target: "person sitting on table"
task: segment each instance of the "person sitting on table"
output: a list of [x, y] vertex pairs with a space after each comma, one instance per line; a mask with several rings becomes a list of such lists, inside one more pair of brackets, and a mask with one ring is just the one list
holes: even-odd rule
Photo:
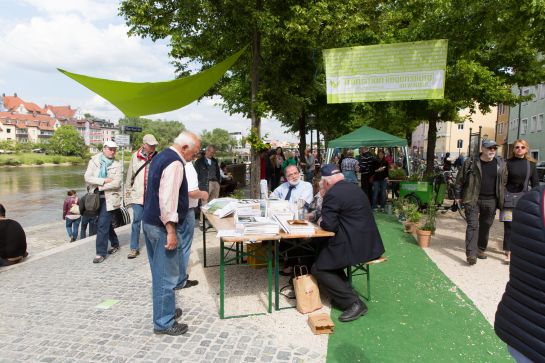
[[325, 193], [322, 206], [322, 213], [319, 225], [324, 230], [334, 232], [335, 236], [331, 237], [324, 242], [320, 249], [316, 261], [310, 271], [316, 278], [320, 285], [332, 298], [331, 303], [343, 311], [339, 318], [342, 323], [354, 320], [367, 313], [367, 307], [353, 289], [347, 278], [344, 270], [348, 267], [377, 259], [384, 253], [384, 246], [375, 221], [369, 202], [361, 188], [356, 184], [344, 181], [344, 176], [335, 164], [327, 164], [322, 167], [321, 172]]
[[271, 198], [274, 198], [282, 200], [287, 200], [291, 203], [295, 204], [300, 199], [304, 199], [306, 203], [310, 204], [313, 200], [313, 188], [311, 183], [301, 180], [299, 169], [296, 165], [288, 165], [285, 170], [285, 174], [287, 181], [276, 188], [271, 194]]
[[0, 266], [8, 266], [20, 262], [28, 256], [27, 249], [26, 236], [24, 231], [20, 224], [13, 220], [5, 218], [6, 211], [3, 205], [0, 203]]

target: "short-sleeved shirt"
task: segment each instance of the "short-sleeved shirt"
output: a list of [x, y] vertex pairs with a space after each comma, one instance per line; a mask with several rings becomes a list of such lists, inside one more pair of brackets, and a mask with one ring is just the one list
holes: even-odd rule
[[[198, 185], [198, 176], [193, 164], [189, 162], [185, 164], [185, 168], [186, 176], [188, 184], [188, 192], [199, 190]], [[196, 199], [189, 197], [189, 208], [194, 208], [198, 206], [198, 199]]]

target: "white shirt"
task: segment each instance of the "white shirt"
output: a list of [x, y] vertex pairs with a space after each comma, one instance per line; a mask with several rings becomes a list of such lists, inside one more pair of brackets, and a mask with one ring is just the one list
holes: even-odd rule
[[[186, 163], [185, 168], [186, 176], [188, 184], [188, 192], [199, 190], [198, 185], [198, 176], [196, 170], [191, 162], [187, 162], [189, 163]], [[197, 207], [198, 203], [198, 199], [196, 199], [189, 197], [189, 208], [193, 208]]]
[[[313, 188], [311, 183], [301, 180], [292, 190], [289, 201], [291, 203], [296, 203], [300, 199], [304, 199], [309, 205], [313, 200]], [[285, 182], [275, 189], [271, 194], [272, 197], [275, 197], [283, 201], [288, 194], [290, 185], [289, 182]]]
[[[158, 194], [159, 198], [160, 216], [161, 221], [166, 225], [168, 222], [179, 223], [177, 210], [178, 204], [179, 190], [183, 181], [184, 167], [180, 161], [174, 161], [163, 170], [160, 181]], [[182, 155], [172, 146], [170, 148], [178, 154], [181, 159], [185, 162]]]

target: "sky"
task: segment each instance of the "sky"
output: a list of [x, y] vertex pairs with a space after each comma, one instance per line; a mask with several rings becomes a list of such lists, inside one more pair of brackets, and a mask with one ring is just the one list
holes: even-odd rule
[[[170, 63], [168, 41], [154, 42], [134, 36], [129, 38], [124, 19], [118, 15], [118, 1], [108, 0], [0, 0], [0, 94], [12, 95], [16, 93], [23, 100], [43, 106], [47, 104], [58, 106], [65, 105], [81, 109], [83, 113], [87, 113], [116, 122], [123, 115], [119, 110], [99, 96], [56, 70], [60, 68], [76, 73], [102, 78], [135, 82], [153, 82], [175, 79], [174, 68]], [[221, 98], [215, 97], [195, 102], [178, 110], [161, 114], [144, 116], [153, 119], [178, 120], [190, 130], [200, 134], [205, 129], [223, 128], [231, 132], [240, 132], [244, 135], [249, 134], [250, 120], [238, 114], [230, 115], [221, 109]], [[296, 134], [290, 133], [275, 119], [262, 119], [262, 134], [268, 133], [271, 139], [294, 142], [298, 140]]]

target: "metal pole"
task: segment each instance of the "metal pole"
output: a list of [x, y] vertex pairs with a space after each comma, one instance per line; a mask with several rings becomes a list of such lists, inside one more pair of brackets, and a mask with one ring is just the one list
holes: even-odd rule
[[[121, 194], [122, 200], [122, 206], [124, 207], [125, 205], [124, 200], [125, 190], [124, 179], [125, 181], [124, 174], [124, 145], [122, 145], [121, 148], [122, 153], [121, 170], [121, 182], [122, 196]], [[124, 135], [125, 127], [123, 124], [121, 127], [121, 134]]]
[[[517, 135], [517, 139], [521, 138], [520, 137], [521, 119], [521, 101], [519, 101], [518, 114], [518, 120]], [[522, 89], [519, 85], [519, 97], [522, 97]]]

